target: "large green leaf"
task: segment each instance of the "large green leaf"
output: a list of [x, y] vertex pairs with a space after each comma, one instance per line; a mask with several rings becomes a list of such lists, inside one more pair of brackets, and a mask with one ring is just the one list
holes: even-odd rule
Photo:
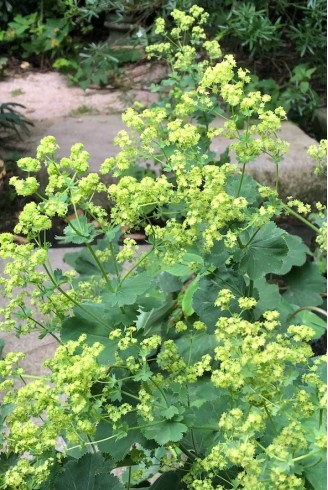
[[107, 292], [102, 295], [104, 301], [112, 306], [118, 305], [119, 307], [127, 305], [131, 305], [135, 303], [137, 299], [137, 297], [143, 295], [146, 291], [150, 289], [152, 284], [151, 276], [147, 272], [143, 272], [126, 278], [120, 286], [118, 286], [117, 290], [113, 292]]
[[[253, 204], [257, 202], [259, 198], [258, 185], [256, 181], [249, 175], [244, 175], [243, 181], [240, 193], [239, 195], [246, 198], [249, 204]], [[229, 195], [233, 196], [237, 195], [240, 183], [240, 175], [233, 175], [228, 178], [226, 186], [226, 191]]]
[[137, 319], [136, 324], [138, 330], [144, 330], [144, 335], [146, 336], [149, 334], [153, 335], [155, 330], [161, 327], [163, 319], [167, 317], [168, 313], [172, 308], [174, 304], [174, 301], [168, 298], [165, 303], [159, 308], [153, 308], [149, 311], [140, 311]]
[[213, 247], [209, 253], [204, 256], [205, 262], [205, 264], [209, 266], [210, 267], [214, 266], [216, 267], [220, 267], [224, 266], [229, 254], [227, 249], [224, 244], [223, 240], [219, 241], [216, 241]]
[[[101, 420], [97, 426], [97, 430], [94, 438], [103, 442], [96, 443], [101, 452], [109, 454], [114, 461], [122, 461], [127, 455], [132, 447], [136, 444], [144, 446], [145, 439], [139, 430], [128, 431], [124, 437], [118, 438], [110, 438], [114, 435], [112, 429], [109, 423]], [[124, 418], [133, 426], [138, 426], [136, 416], [128, 414], [131, 416]]]
[[[210, 328], [214, 327], [219, 317], [227, 315], [214, 305], [214, 303], [217, 298], [218, 294], [221, 289], [230, 289], [237, 298], [246, 295], [246, 285], [242, 275], [226, 268], [227, 267], [221, 267], [210, 277], [202, 278], [199, 283], [199, 287], [193, 296], [193, 307], [200, 319], [202, 321]], [[236, 308], [237, 304], [235, 300], [230, 307], [231, 311], [240, 311]]]
[[170, 471], [163, 474], [149, 487], [149, 490], [176, 490], [186, 488], [185, 485], [181, 486], [181, 480], [185, 473], [177, 471]]
[[92, 454], [88, 453], [78, 460], [69, 462], [65, 464], [63, 473], [58, 476], [55, 482], [54, 487], [55, 490], [105, 490], [109, 489], [114, 490], [124, 490], [124, 485], [113, 475], [109, 473], [114, 466], [105, 462], [103, 457], [100, 453]]
[[235, 260], [240, 261], [240, 270], [248, 275], [252, 279], [258, 279], [268, 273], [276, 273], [281, 269], [284, 260], [288, 252], [288, 247], [285, 238], [285, 234], [284, 230], [280, 229], [273, 223], [269, 222], [262, 227], [256, 234], [252, 240], [251, 239], [257, 229], [252, 229], [243, 233], [242, 238], [242, 242], [246, 244], [251, 241], [244, 249], [238, 251], [235, 255]]
[[201, 360], [201, 357], [206, 354], [213, 352], [214, 348], [217, 344], [216, 338], [214, 334], [210, 334], [206, 333], [200, 333], [194, 337], [190, 338], [184, 335], [175, 341], [177, 347], [179, 352], [183, 357], [186, 362], [192, 364]]
[[320, 293], [324, 293], [326, 282], [324, 278], [321, 274], [315, 263], [307, 263], [300, 267], [294, 267], [289, 274], [284, 277], [284, 281], [286, 282], [287, 290], [283, 296], [286, 300], [293, 304], [300, 306], [317, 306], [322, 304], [322, 299]]
[[275, 274], [281, 275], [285, 275], [290, 271], [293, 266], [301, 266], [305, 263], [307, 255], [311, 253], [309, 249], [305, 244], [300, 237], [286, 233], [285, 237], [284, 237], [288, 247], [288, 252], [284, 259], [281, 268]]
[[199, 283], [199, 288], [193, 296], [193, 302], [192, 304], [195, 311], [201, 320], [209, 327], [214, 327], [220, 315], [220, 312], [218, 308], [213, 305], [218, 295], [219, 288], [216, 282], [212, 279], [206, 278], [202, 278]]
[[274, 284], [269, 284], [265, 278], [261, 278], [254, 281], [255, 290], [257, 290], [259, 298], [256, 306], [254, 309], [254, 313], [257, 320], [265, 311], [272, 310], [277, 310], [279, 306], [281, 301], [281, 297], [278, 286]]
[[192, 434], [188, 432], [182, 443], [192, 450], [194, 443], [199, 454], [208, 454], [215, 443], [217, 443], [220, 435], [218, 428], [218, 421], [223, 412], [227, 411], [230, 404], [230, 396], [224, 393], [220, 390], [214, 387], [211, 381], [201, 378], [196, 385], [190, 385], [188, 389], [189, 391], [190, 403], [195, 417], [192, 425], [195, 427], [201, 427], [206, 426], [206, 429], [193, 429]]
[[92, 345], [96, 342], [100, 342], [104, 346], [104, 350], [100, 354], [98, 359], [101, 363], [110, 364], [115, 362], [115, 354], [117, 347], [117, 341], [111, 340], [108, 337], [109, 333], [112, 329], [109, 322], [108, 328], [101, 324], [75, 316], [74, 316], [64, 320], [61, 332], [61, 340], [65, 343], [71, 340], [76, 341], [83, 334], [87, 334], [86, 342], [88, 345]]
[[313, 490], [327, 490], [327, 480], [326, 476], [327, 468], [327, 462], [320, 459], [322, 458], [318, 458], [312, 462], [313, 461], [308, 461], [308, 463], [312, 463], [312, 465], [308, 464], [308, 466], [303, 473], [307, 480], [312, 486]]
[[182, 281], [176, 276], [164, 271], [162, 271], [159, 276], [158, 282], [161, 289], [163, 291], [167, 293], [171, 293], [176, 292], [181, 290], [182, 285]]
[[177, 442], [183, 438], [183, 434], [189, 429], [185, 424], [171, 420], [164, 420], [159, 424], [150, 425], [146, 428], [142, 429], [144, 436], [148, 439], [154, 439], [159, 445], [163, 445], [169, 442]]

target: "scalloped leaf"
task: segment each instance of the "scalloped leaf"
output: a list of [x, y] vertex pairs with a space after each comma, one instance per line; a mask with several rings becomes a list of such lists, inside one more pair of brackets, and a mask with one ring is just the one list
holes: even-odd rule
[[287, 291], [284, 293], [283, 298], [292, 304], [300, 306], [318, 306], [322, 304], [321, 293], [325, 292], [326, 284], [326, 280], [321, 274], [316, 264], [312, 263], [307, 263], [300, 267], [294, 267], [289, 274], [284, 277], [287, 287]]
[[[286, 233], [277, 227], [273, 222], [269, 222], [260, 229], [252, 240], [249, 245], [235, 254], [235, 260], [240, 262], [239, 266], [241, 271], [248, 274], [251, 279], [258, 279], [268, 273], [278, 273], [281, 268], [289, 250], [285, 238]], [[257, 230], [253, 229], [243, 233], [242, 238], [243, 243], [247, 243], [255, 232]]]
[[155, 440], [160, 446], [169, 442], [177, 442], [183, 438], [183, 434], [188, 430], [188, 427], [184, 424], [180, 422], [176, 422], [172, 420], [166, 420], [158, 424], [150, 425], [146, 428], [142, 430], [143, 433], [146, 438]]
[[307, 254], [311, 254], [310, 250], [300, 237], [286, 233], [285, 237], [284, 237], [288, 247], [288, 252], [286, 256], [283, 261], [281, 268], [275, 274], [282, 275], [287, 274], [291, 270], [293, 266], [301, 266], [306, 262]]
[[106, 490], [110, 488], [112, 490], [124, 490], [124, 486], [114, 475], [110, 474], [113, 465], [104, 460], [103, 456], [99, 453], [95, 454], [88, 453], [78, 460], [70, 461], [64, 465], [64, 471], [57, 478], [54, 484], [54, 490]]

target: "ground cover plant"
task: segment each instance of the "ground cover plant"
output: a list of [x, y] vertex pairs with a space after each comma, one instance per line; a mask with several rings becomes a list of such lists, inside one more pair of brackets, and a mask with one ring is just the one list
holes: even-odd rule
[[[324, 357], [315, 356], [310, 343], [324, 333], [322, 255], [325, 248], [324, 204], [318, 203], [312, 216], [308, 205], [291, 198], [286, 204], [279, 197], [279, 163], [289, 146], [277, 136], [286, 112], [281, 107], [266, 110], [271, 96], [248, 90], [249, 72], [237, 67], [232, 55], [223, 56], [217, 41], [207, 41], [203, 27], [208, 15], [195, 5], [188, 14], [174, 10], [175, 27], [168, 33], [163, 19], [157, 20], [156, 31], [165, 41], [148, 49], [151, 56], [163, 56], [171, 63], [171, 74], [163, 85], [170, 88], [157, 105], [144, 109], [137, 104], [122, 116], [129, 130], [118, 133], [119, 155], [105, 160], [99, 173], [117, 176], [117, 182], [107, 187], [96, 173], [88, 173], [88, 154], [81, 143], [74, 144], [68, 157], [56, 159], [57, 141], [50, 135], [41, 141], [35, 158], [21, 158], [17, 164], [27, 177], [10, 179], [18, 195], [38, 197], [25, 205], [14, 232], [27, 238], [28, 244], [16, 244], [11, 233], [0, 234], [0, 256], [7, 260], [0, 286], [9, 303], [2, 310], [2, 329], [23, 337], [34, 331], [56, 338], [59, 348], [45, 364], [50, 374], [32, 377], [20, 367], [21, 353], [9, 353], [0, 363], [2, 382], [0, 488], [7, 489], [188, 489], [194, 490], [229, 489], [325, 489], [325, 404]], [[59, 242], [84, 246], [80, 252], [66, 255], [66, 262], [73, 267], [67, 272], [52, 269], [48, 256], [47, 231], [57, 215], [68, 222]], [[299, 238], [280, 229], [273, 219], [290, 212], [314, 230], [319, 251], [313, 253]], [[246, 174], [247, 164], [263, 153], [270, 155], [277, 177], [274, 190], [254, 180]], [[231, 139], [231, 163], [227, 152], [219, 160], [211, 150], [211, 140], [220, 133]], [[317, 172], [324, 172], [326, 141], [308, 150], [317, 163]], [[143, 229], [149, 246], [142, 251], [133, 239], [120, 237], [130, 229]], [[35, 174], [44, 164], [50, 179], [45, 189], [41, 189]], [[110, 212], [93, 201], [97, 193], [106, 193], [111, 203]], [[155, 170], [144, 175], [137, 170], [141, 162], [156, 163]], [[217, 114], [226, 119], [223, 130], [210, 124]], [[197, 52], [201, 45], [206, 52], [200, 63]], [[120, 479], [111, 471], [121, 467]]]

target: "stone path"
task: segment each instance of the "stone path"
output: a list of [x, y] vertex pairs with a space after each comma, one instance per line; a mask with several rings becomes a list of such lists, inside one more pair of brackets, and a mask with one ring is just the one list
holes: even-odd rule
[[[119, 150], [113, 144], [113, 139], [119, 130], [124, 128], [119, 112], [138, 99], [146, 103], [152, 101], [154, 96], [147, 91], [119, 92], [108, 91], [102, 92], [85, 92], [75, 87], [67, 87], [65, 79], [56, 73], [31, 75], [24, 79], [12, 80], [6, 84], [0, 81], [1, 98], [6, 101], [23, 102], [27, 107], [25, 114], [36, 122], [30, 136], [21, 147], [21, 154], [34, 156], [40, 138], [46, 135], [54, 135], [60, 147], [59, 156], [69, 155], [71, 144], [82, 141], [90, 155], [91, 170], [95, 172], [106, 157], [114, 155]], [[281, 191], [284, 196], [290, 195], [316, 202], [325, 197], [325, 183], [322, 178], [313, 179], [313, 166], [305, 151], [307, 147], [316, 142], [293, 124], [288, 122], [283, 124], [280, 137], [291, 143], [291, 150], [280, 165]], [[22, 350], [28, 353], [26, 367], [32, 373], [38, 374], [43, 359], [51, 355], [55, 347], [55, 342], [46, 338], [41, 343], [34, 335], [18, 339], [10, 334], [0, 334], [6, 341], [5, 351]], [[275, 169], [273, 163], [265, 156], [261, 156], [258, 160], [248, 166], [248, 170], [261, 181], [271, 184], [274, 180]], [[93, 108], [100, 113], [92, 115], [80, 115], [73, 117], [69, 115], [72, 110], [85, 105]], [[51, 251], [51, 259], [56, 267], [62, 268], [65, 249], [56, 249]], [[229, 142], [223, 138], [216, 138], [213, 144], [213, 150], [219, 155], [225, 150]], [[20, 88], [23, 92], [21, 97], [12, 97], [13, 90]], [[215, 120], [214, 126], [222, 126], [222, 120]], [[0, 306], [2, 301], [0, 296]]]

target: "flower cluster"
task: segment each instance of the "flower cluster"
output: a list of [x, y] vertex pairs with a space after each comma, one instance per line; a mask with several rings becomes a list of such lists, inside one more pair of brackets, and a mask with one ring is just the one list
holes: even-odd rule
[[[15, 465], [5, 474], [4, 481], [6, 487], [28, 489], [28, 481], [34, 481], [43, 482], [48, 478], [51, 468], [55, 462], [55, 451], [58, 436], [65, 433], [67, 442], [75, 443], [80, 440], [80, 433], [91, 435], [95, 432], [96, 423], [100, 416], [98, 406], [92, 400], [92, 387], [96, 381], [102, 379], [105, 375], [108, 368], [100, 365], [97, 359], [104, 347], [98, 343], [88, 347], [85, 343], [86, 335], [82, 335], [78, 341], [71, 341], [59, 347], [52, 359], [46, 361], [45, 366], [49, 368], [52, 373], [48, 377], [40, 378], [18, 389], [7, 387], [4, 399], [5, 404], [13, 403], [13, 407], [6, 419], [6, 426], [10, 433], [7, 450], [21, 456]], [[9, 366], [21, 359], [21, 354], [8, 354], [5, 360], [1, 362], [1, 372], [8, 371]], [[14, 377], [18, 376], [24, 376], [23, 371], [14, 367], [8, 374]], [[27, 460], [24, 455], [28, 452], [30, 456]], [[41, 423], [35, 421], [39, 418]], [[46, 460], [44, 454], [48, 454]]]

